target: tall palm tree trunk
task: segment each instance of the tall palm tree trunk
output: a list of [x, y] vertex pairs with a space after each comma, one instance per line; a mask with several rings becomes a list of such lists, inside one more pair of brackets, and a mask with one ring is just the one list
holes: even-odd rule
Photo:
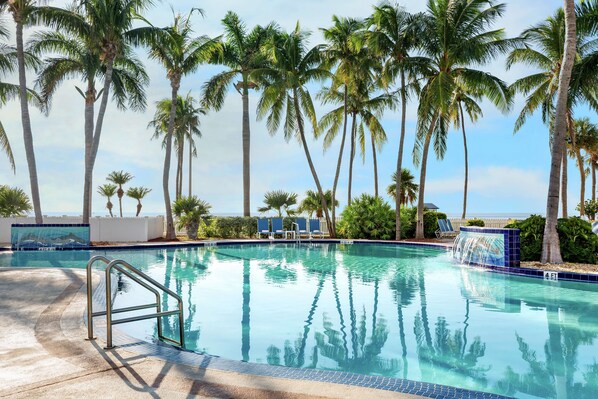
[[339, 179], [342, 160], [346, 138], [348, 117], [347, 106], [348, 88], [345, 82], [344, 89], [344, 112], [343, 133], [340, 146], [338, 159], [336, 168], [335, 177], [332, 190], [332, 203], [333, 205], [331, 210], [332, 214], [331, 216], [332, 222], [331, 238], [336, 237], [336, 221], [335, 208], [334, 204], [336, 203], [336, 191]]
[[562, 162], [561, 182], [560, 184], [561, 196], [562, 218], [568, 218], [568, 203], [567, 199], [568, 183], [568, 167], [567, 148], [563, 149]]
[[584, 205], [585, 197], [585, 189], [586, 177], [583, 159], [580, 150], [576, 147], [576, 154], [577, 162], [580, 174], [580, 180], [581, 184], [580, 191], [580, 217], [585, 216], [585, 203]]
[[188, 181], [189, 185], [188, 196], [191, 197], [192, 195], [192, 169], [193, 149], [191, 136], [189, 136], [189, 152], [188, 177]]
[[294, 91], [294, 99], [293, 99], [296, 111], [296, 114], [301, 141], [309, 166], [311, 172], [318, 191], [324, 212], [327, 224], [327, 226], [331, 226], [331, 221], [327, 202], [314, 166], [312, 160], [307, 143], [305, 136], [304, 129], [303, 121], [301, 117], [299, 103], [297, 97], [297, 93], [298, 92]]
[[350, 205], [352, 196], [352, 188], [353, 166], [353, 162], [355, 157], [356, 135], [356, 113], [353, 113], [352, 117], [351, 138], [350, 158], [349, 163], [349, 167], [348, 190], [348, 197], [347, 204]]
[[16, 26], [17, 55], [19, 82], [19, 87], [21, 114], [24, 144], [29, 173], [31, 190], [31, 198], [34, 210], [35, 218], [37, 224], [43, 223], [43, 220], [41, 208], [34, 147], [27, 97], [27, 89], [25, 65], [24, 55], [23, 34], [23, 22], [19, 14], [19, 18], [15, 18]]
[[92, 172], [89, 168], [89, 160], [91, 157], [93, 138], [94, 120], [95, 89], [92, 81], [88, 81], [88, 86], [85, 101], [84, 142], [85, 140], [84, 173], [83, 206], [82, 223], [88, 224], [91, 216], [92, 194], [91, 186], [92, 184]]
[[373, 161], [374, 177], [375, 195], [376, 199], [379, 195], [378, 188], [378, 178], [377, 161], [377, 157], [375, 143], [374, 135], [370, 133], [372, 149]]
[[458, 104], [461, 121], [464, 149], [465, 171], [464, 184], [464, 188], [463, 207], [461, 219], [465, 219], [466, 215], [467, 204], [468, 184], [468, 153], [466, 133], [465, 128], [463, 111], [461, 101], [459, 101]]
[[180, 84], [180, 77], [173, 77], [171, 80], [171, 86], [172, 90], [171, 97], [171, 106], [166, 143], [164, 164], [163, 177], [163, 189], [166, 214], [166, 240], [172, 240], [176, 238], [169, 191], [169, 179], [172, 145], [172, 137], [174, 130], [174, 125], [176, 110], [178, 91]]
[[[93, 170], [99, 146], [100, 138], [107, 106], [110, 88], [112, 82], [113, 68], [113, 63], [114, 61], [112, 57], [108, 57], [106, 61], [106, 70], [104, 78], [104, 85], [102, 93], [102, 98], [100, 104], [93, 135], [91, 150], [88, 159], [85, 160], [85, 172], [84, 191], [88, 192], [89, 197], [87, 214], [84, 213], [83, 218], [89, 220], [92, 203], [92, 190]], [[84, 210], [86, 205], [84, 200]]]
[[421, 161], [421, 167], [418, 200], [417, 212], [416, 235], [416, 239], [424, 239], [424, 197], [427, 162], [429, 147], [433, 132], [438, 116], [437, 112], [433, 118], [425, 139]]
[[565, 45], [562, 66], [559, 75], [559, 81], [555, 119], [555, 127], [554, 142], [552, 148], [552, 158], [547, 203], [546, 218], [541, 259], [541, 263], [562, 263], [560, 247], [560, 242], [556, 228], [558, 215], [558, 203], [559, 199], [558, 184], [560, 169], [559, 165], [562, 160], [565, 144], [565, 135], [567, 128], [567, 98], [576, 49], [576, 21], [574, 0], [564, 0], [565, 24], [566, 24]]
[[401, 95], [401, 127], [398, 152], [396, 168], [396, 181], [395, 196], [396, 218], [395, 240], [401, 240], [401, 221], [400, 217], [401, 201], [402, 166], [403, 151], [405, 134], [406, 118], [406, 104], [405, 81], [405, 74], [403, 69], [401, 69], [401, 87], [400, 91]]
[[592, 201], [595, 201], [596, 199], [596, 163], [592, 160], [591, 166], [592, 182]]
[[178, 165], [178, 179], [177, 184], [178, 188], [177, 195], [177, 199], [181, 197], [182, 196], [183, 176], [183, 165], [184, 143], [184, 137], [183, 137], [179, 146]]
[[242, 138], [243, 160], [243, 202], [244, 216], [249, 217], [250, 215], [250, 133], [249, 110], [249, 100], [247, 82], [244, 77], [244, 81], [242, 95], [243, 110], [242, 123]]
[[121, 218], [123, 217], [122, 206], [122, 199], [124, 195], [124, 190], [123, 190], [121, 185], [119, 183], [119, 189], [118, 187], [117, 195], [119, 202], [119, 213]]

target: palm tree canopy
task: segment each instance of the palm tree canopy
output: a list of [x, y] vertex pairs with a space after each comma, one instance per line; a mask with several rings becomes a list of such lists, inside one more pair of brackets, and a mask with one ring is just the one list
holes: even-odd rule
[[98, 187], [98, 191], [97, 192], [101, 195], [105, 197], [109, 200], [112, 196], [116, 195], [117, 189], [118, 187], [114, 184], [107, 183]]
[[286, 192], [282, 190], [274, 190], [267, 192], [264, 196], [264, 202], [265, 206], [257, 209], [260, 213], [267, 212], [271, 210], [276, 210], [281, 217], [284, 209], [289, 215], [295, 212], [289, 208], [297, 203], [297, 193], [292, 193]]
[[145, 197], [148, 193], [152, 191], [151, 189], [144, 187], [131, 187], [127, 190], [126, 195], [129, 197], [135, 199], [139, 201]]
[[[406, 205], [408, 203], [413, 203], [417, 198], [417, 194], [419, 186], [415, 181], [415, 177], [408, 168], [402, 168], [401, 178], [400, 197], [401, 195], [400, 202], [402, 205]], [[387, 187], [387, 193], [390, 197], [395, 198], [396, 188], [396, 184], [397, 176], [395, 171], [391, 178], [393, 183]]]
[[196, 196], [182, 196], [173, 203], [172, 211], [177, 216], [178, 220], [177, 226], [180, 228], [191, 226], [200, 222], [202, 218], [209, 216], [209, 212], [211, 208], [211, 205], [205, 201], [201, 200]]
[[106, 179], [107, 180], [111, 182], [120, 186], [127, 183], [128, 182], [133, 179], [134, 176], [127, 172], [125, 172], [121, 170], [122, 171], [114, 171], [109, 174]]
[[[321, 215], [323, 208], [322, 202], [317, 191], [311, 190], [306, 190], [306, 197], [302, 201], [300, 205], [297, 210], [298, 214], [299, 213], [307, 212], [310, 216], [314, 213]], [[326, 190], [324, 194], [328, 208], [332, 209], [332, 190]], [[335, 198], [335, 207], [339, 207], [339, 202]]]
[[26, 193], [22, 189], [14, 187], [12, 188], [5, 185], [0, 185], [0, 217], [9, 217], [22, 216], [31, 210], [32, 210], [32, 206]]

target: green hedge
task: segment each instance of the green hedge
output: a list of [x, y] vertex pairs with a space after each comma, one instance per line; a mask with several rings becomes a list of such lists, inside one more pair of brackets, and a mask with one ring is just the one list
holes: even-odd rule
[[[576, 217], [558, 220], [557, 229], [559, 236], [562, 256], [564, 261], [570, 262], [596, 264], [598, 263], [598, 236], [592, 232], [590, 223]], [[521, 246], [521, 261], [539, 261], [541, 257], [545, 218], [537, 215], [534, 215], [522, 221], [516, 221], [507, 225], [506, 228], [515, 228], [520, 229]]]
[[257, 231], [257, 217], [211, 217], [210, 219], [200, 225], [200, 236], [206, 238], [245, 238], [254, 237]]
[[485, 223], [484, 220], [480, 219], [471, 219], [467, 220], [466, 226], [483, 227], [485, 227]]
[[395, 212], [389, 204], [379, 197], [364, 194], [353, 200], [350, 205], [345, 208], [342, 213], [342, 218], [338, 225], [338, 235], [343, 238], [360, 239], [378, 239], [387, 240], [394, 239], [395, 233]]

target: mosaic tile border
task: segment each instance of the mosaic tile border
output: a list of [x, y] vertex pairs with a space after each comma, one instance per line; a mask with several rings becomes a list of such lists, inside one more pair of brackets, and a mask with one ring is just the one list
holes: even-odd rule
[[[435, 399], [513, 399], [509, 397], [485, 392], [473, 391], [461, 388], [397, 378], [373, 376], [347, 372], [297, 368], [231, 360], [211, 355], [198, 353], [168, 345], [158, 341], [152, 343], [136, 339], [126, 334], [116, 327], [113, 327], [113, 344], [119, 347], [141, 355], [152, 356], [171, 362], [196, 367], [267, 377], [282, 378], [348, 385], [408, 394]], [[103, 295], [105, 288], [105, 280], [102, 273], [101, 280], [93, 293], [94, 311], [105, 309], [105, 301]], [[106, 325], [104, 319], [97, 316], [94, 320], [94, 331], [96, 337], [106, 336]]]

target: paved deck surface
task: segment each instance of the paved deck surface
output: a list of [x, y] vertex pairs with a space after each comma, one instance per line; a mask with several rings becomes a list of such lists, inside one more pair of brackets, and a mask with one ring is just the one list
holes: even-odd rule
[[416, 399], [416, 396], [344, 385], [254, 376], [188, 366], [139, 355], [122, 349], [103, 350], [103, 340], [85, 341], [86, 331], [84, 323], [85, 299], [84, 271], [65, 269], [0, 269], [0, 398], [150, 398], [236, 398], [307, 399], [332, 398], [362, 399], [369, 398], [384, 399], [389, 398]]

